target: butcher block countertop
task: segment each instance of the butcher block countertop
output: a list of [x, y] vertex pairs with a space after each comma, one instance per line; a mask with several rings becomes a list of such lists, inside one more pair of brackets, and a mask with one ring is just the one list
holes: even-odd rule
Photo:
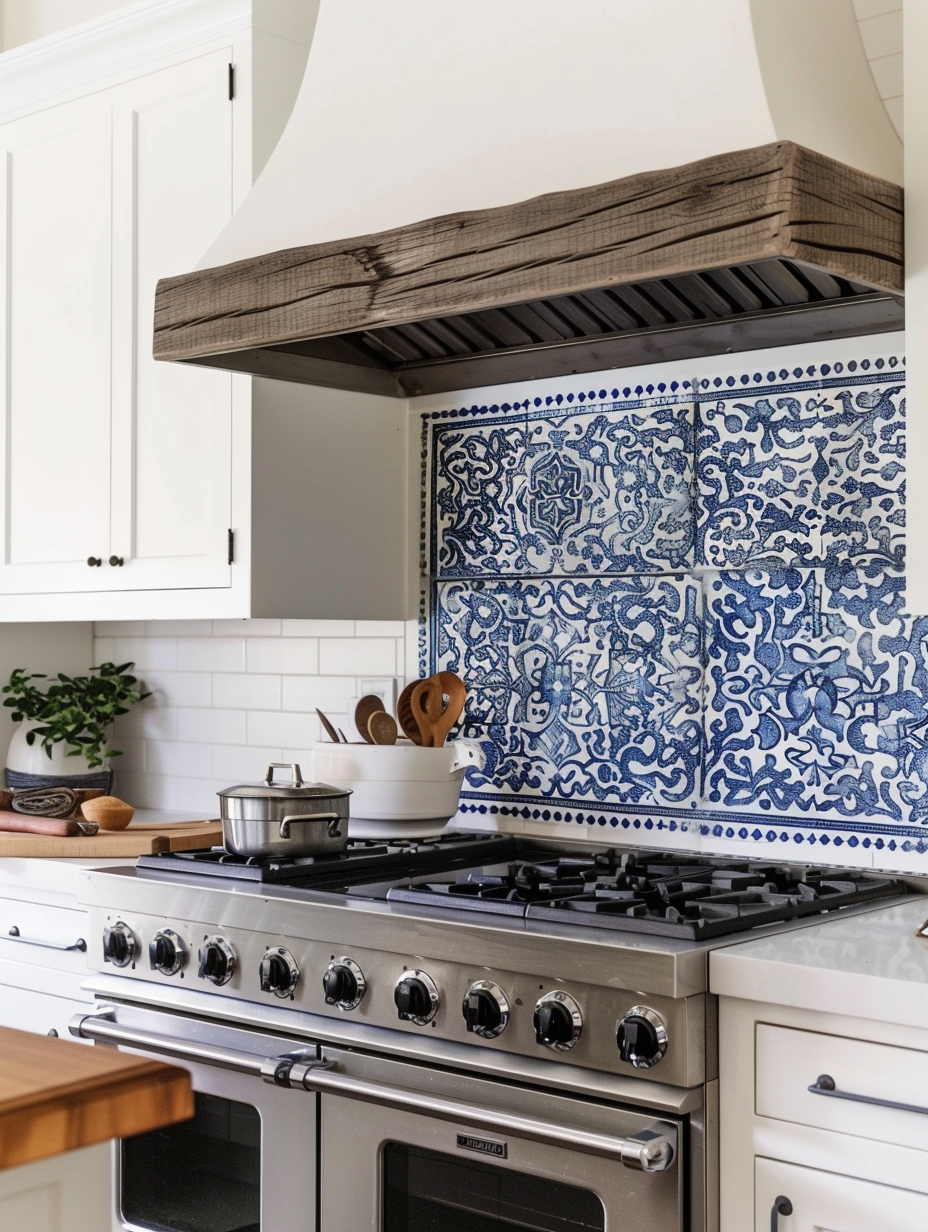
[[68, 1041], [0, 1027], [0, 1170], [21, 1165], [118, 1137], [131, 1136], [190, 1118], [195, 1110], [188, 1071], [153, 1060], [126, 1055], [105, 1047], [89, 1047]]

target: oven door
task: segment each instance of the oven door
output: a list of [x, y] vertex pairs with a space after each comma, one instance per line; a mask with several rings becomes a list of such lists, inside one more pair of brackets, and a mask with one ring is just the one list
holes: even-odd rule
[[158, 1057], [189, 1070], [195, 1094], [195, 1114], [192, 1120], [114, 1143], [113, 1230], [119, 1232], [316, 1232], [316, 1161], [317, 1157], [316, 1096], [292, 1092], [262, 1080], [261, 1067], [264, 1060], [295, 1052], [316, 1056], [314, 1044], [132, 1006], [121, 1005], [74, 1016], [71, 1034], [116, 1046], [122, 1051]]
[[[685, 1225], [683, 1159], [678, 1153], [682, 1126], [656, 1116], [593, 1100], [552, 1094], [510, 1083], [474, 1078], [431, 1067], [324, 1048], [332, 1070], [316, 1073], [310, 1081], [321, 1088], [321, 1227], [324, 1232], [486, 1232], [611, 1232], [634, 1227], [656, 1232], [681, 1232]], [[641, 1161], [663, 1170], [641, 1171]]]

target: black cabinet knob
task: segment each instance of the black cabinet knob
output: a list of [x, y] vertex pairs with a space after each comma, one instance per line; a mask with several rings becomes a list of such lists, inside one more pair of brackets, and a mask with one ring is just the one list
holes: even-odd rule
[[113, 567], [120, 567], [124, 565], [124, 558], [117, 556], [115, 554], [110, 556], [108, 564]]
[[98, 567], [102, 566], [102, 558], [98, 557], [91, 556], [87, 558], [87, 565], [90, 567]]

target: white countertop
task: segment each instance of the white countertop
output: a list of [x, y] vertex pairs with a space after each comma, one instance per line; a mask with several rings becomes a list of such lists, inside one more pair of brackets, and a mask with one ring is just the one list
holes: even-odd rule
[[710, 956], [710, 990], [715, 994], [817, 1011], [837, 1013], [924, 1028], [928, 1025], [928, 939], [914, 935], [928, 918], [928, 896], [919, 893], [904, 903], [854, 915], [828, 918], [798, 930], [716, 950]]

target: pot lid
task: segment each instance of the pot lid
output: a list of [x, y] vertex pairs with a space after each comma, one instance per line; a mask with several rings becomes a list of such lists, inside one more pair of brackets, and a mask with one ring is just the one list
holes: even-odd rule
[[[240, 784], [218, 791], [217, 795], [222, 798], [256, 798], [309, 799], [323, 797], [346, 798], [351, 794], [350, 790], [322, 783], [305, 783], [302, 778], [300, 766], [294, 763], [287, 764], [273, 763], [268, 766], [264, 782]], [[291, 782], [274, 783], [274, 770], [291, 771]]]

